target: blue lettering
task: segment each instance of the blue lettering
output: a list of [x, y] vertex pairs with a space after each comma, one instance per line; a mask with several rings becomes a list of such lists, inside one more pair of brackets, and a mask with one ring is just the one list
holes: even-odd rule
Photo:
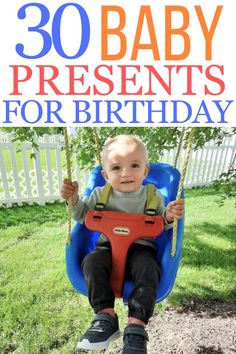
[[6, 119], [3, 123], [11, 124], [14, 122], [10, 121], [10, 113], [14, 113], [15, 116], [17, 116], [17, 107], [16, 107], [13, 109], [10, 108], [10, 105], [12, 102], [18, 104], [16, 105], [20, 106], [20, 101], [18, 100], [6, 100], [2, 101], [5, 102], [6, 108]]
[[39, 33], [42, 37], [43, 41], [43, 45], [42, 49], [38, 54], [34, 55], [28, 55], [24, 53], [24, 46], [21, 42], [16, 45], [16, 51], [21, 57], [29, 59], [33, 59], [40, 58], [44, 56], [48, 53], [51, 48], [52, 44], [52, 41], [50, 36], [49, 33], [42, 29], [42, 27], [46, 25], [48, 23], [50, 15], [49, 11], [46, 6], [43, 5], [39, 3], [28, 3], [21, 7], [18, 12], [18, 18], [21, 19], [25, 19], [26, 15], [26, 9], [29, 7], [36, 7], [40, 9], [41, 13], [41, 19], [38, 25], [37, 25], [33, 27], [28, 27], [28, 31], [30, 32], [34, 32]]
[[[43, 114], [43, 110], [39, 102], [34, 100], [28, 100], [23, 103], [21, 110], [21, 114], [22, 118], [26, 123], [33, 124], [37, 122], [41, 119]], [[29, 106], [29, 104], [33, 104], [30, 106], [36, 106], [36, 112], [37, 110], [36, 118], [33, 120], [32, 113], [33, 109], [26, 106]], [[31, 121], [28, 120], [28, 117], [26, 117], [26, 108], [28, 108], [30, 113], [30, 115], [33, 121]]]
[[[45, 123], [54, 123], [51, 119], [51, 115], [54, 115], [57, 120], [61, 123], [65, 123], [67, 122], [63, 121], [61, 117], [59, 116], [58, 111], [61, 110], [62, 106], [62, 103], [60, 101], [56, 101], [46, 100], [43, 102], [46, 102], [47, 106], [47, 121], [46, 119]], [[56, 104], [56, 108], [53, 109], [52, 106], [52, 104]]]
[[[175, 102], [174, 100], [170, 102], [173, 102], [173, 122], [171, 123], [183, 123], [189, 120], [192, 115], [192, 110], [191, 106], [188, 102], [180, 100], [176, 100]], [[182, 115], [181, 119], [182, 117], [181, 121], [178, 116], [179, 112], [183, 113], [179, 106], [180, 103], [184, 105], [187, 109], [187, 115], [185, 119]]]
[[[72, 123], [85, 123], [89, 122], [91, 118], [91, 114], [88, 111], [88, 110], [90, 107], [90, 105], [88, 101], [80, 100], [81, 101], [76, 100], [72, 101], [75, 103], [75, 114], [76, 118], [74, 122]], [[84, 113], [86, 118], [85, 119], [83, 122], [80, 118], [80, 113]], [[84, 104], [84, 108], [80, 108], [81, 104]]]
[[[41, 13], [41, 17], [39, 23], [34, 26], [28, 27], [28, 32], [33, 32], [38, 33], [42, 37], [43, 43], [42, 48], [40, 52], [34, 55], [25, 53], [25, 46], [21, 43], [16, 43], [16, 50], [17, 54], [24, 58], [31, 59], [37, 59], [42, 57], [46, 55], [50, 50], [53, 44], [56, 51], [61, 57], [68, 59], [76, 59], [82, 56], [87, 49], [89, 43], [90, 37], [90, 24], [88, 16], [86, 12], [83, 7], [76, 3], [68, 3], [64, 4], [58, 8], [53, 18], [52, 23], [52, 35], [49, 34], [43, 27], [48, 24], [50, 17], [50, 13], [48, 9], [45, 5], [38, 3], [28, 3], [20, 8], [17, 15], [19, 19], [26, 19], [26, 9], [30, 7], [35, 7], [39, 9]], [[78, 11], [80, 16], [81, 24], [81, 36], [79, 48], [77, 52], [73, 55], [68, 55], [64, 52], [61, 41], [61, 21], [64, 10], [70, 6], [75, 7]]]
[[[63, 5], [56, 11], [52, 24], [52, 33], [53, 43], [56, 50], [59, 55], [64, 58], [69, 59], [74, 59], [78, 58], [83, 55], [86, 50], [87, 49], [90, 38], [90, 24], [88, 16], [84, 8], [79, 5], [75, 3], [68, 3]], [[62, 47], [61, 40], [61, 35], [60, 30], [61, 24], [61, 20], [64, 9], [68, 7], [69, 6], [74, 6], [78, 11], [80, 15], [81, 23], [81, 41], [80, 46], [76, 54], [71, 56], [65, 54], [65, 53]], [[77, 38], [76, 34], [75, 37]]]

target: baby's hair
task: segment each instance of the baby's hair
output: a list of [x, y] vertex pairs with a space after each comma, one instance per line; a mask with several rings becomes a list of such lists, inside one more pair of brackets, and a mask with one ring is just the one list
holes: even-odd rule
[[130, 142], [134, 142], [139, 146], [144, 149], [147, 161], [148, 161], [148, 154], [147, 149], [145, 145], [140, 138], [134, 135], [128, 134], [123, 134], [110, 138], [109, 138], [105, 141], [102, 153], [102, 164], [104, 167], [104, 159], [105, 155], [108, 150], [109, 146], [113, 143], [119, 141], [124, 141], [129, 143]]

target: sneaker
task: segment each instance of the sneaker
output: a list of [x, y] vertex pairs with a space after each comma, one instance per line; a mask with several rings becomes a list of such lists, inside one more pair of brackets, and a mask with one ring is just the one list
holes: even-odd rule
[[109, 343], [119, 338], [120, 334], [118, 320], [118, 316], [114, 317], [104, 313], [101, 313], [96, 315], [92, 322], [92, 326], [89, 328], [85, 334], [81, 336], [80, 340], [76, 348], [82, 349], [89, 350], [99, 350], [108, 349]]
[[148, 335], [143, 326], [139, 325], [131, 324], [126, 327], [124, 331], [124, 345], [123, 349], [122, 354], [147, 354], [147, 347]]

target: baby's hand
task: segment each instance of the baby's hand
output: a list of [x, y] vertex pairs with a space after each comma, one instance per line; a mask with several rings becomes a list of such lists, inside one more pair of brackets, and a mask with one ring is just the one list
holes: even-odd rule
[[167, 221], [169, 222], [173, 222], [174, 220], [174, 218], [179, 219], [183, 218], [184, 212], [184, 201], [181, 199], [179, 199], [168, 203], [166, 210], [166, 212], [165, 216]]
[[72, 205], [74, 205], [77, 203], [78, 199], [78, 182], [74, 181], [73, 183], [70, 179], [64, 179], [62, 187], [60, 193], [63, 198], [67, 201], [71, 202]]

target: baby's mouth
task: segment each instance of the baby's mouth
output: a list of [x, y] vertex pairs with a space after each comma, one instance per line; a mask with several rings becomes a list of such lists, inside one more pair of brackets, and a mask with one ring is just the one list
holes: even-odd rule
[[134, 182], [135, 181], [129, 180], [131, 181], [124, 181], [120, 183], [122, 184], [130, 184]]

